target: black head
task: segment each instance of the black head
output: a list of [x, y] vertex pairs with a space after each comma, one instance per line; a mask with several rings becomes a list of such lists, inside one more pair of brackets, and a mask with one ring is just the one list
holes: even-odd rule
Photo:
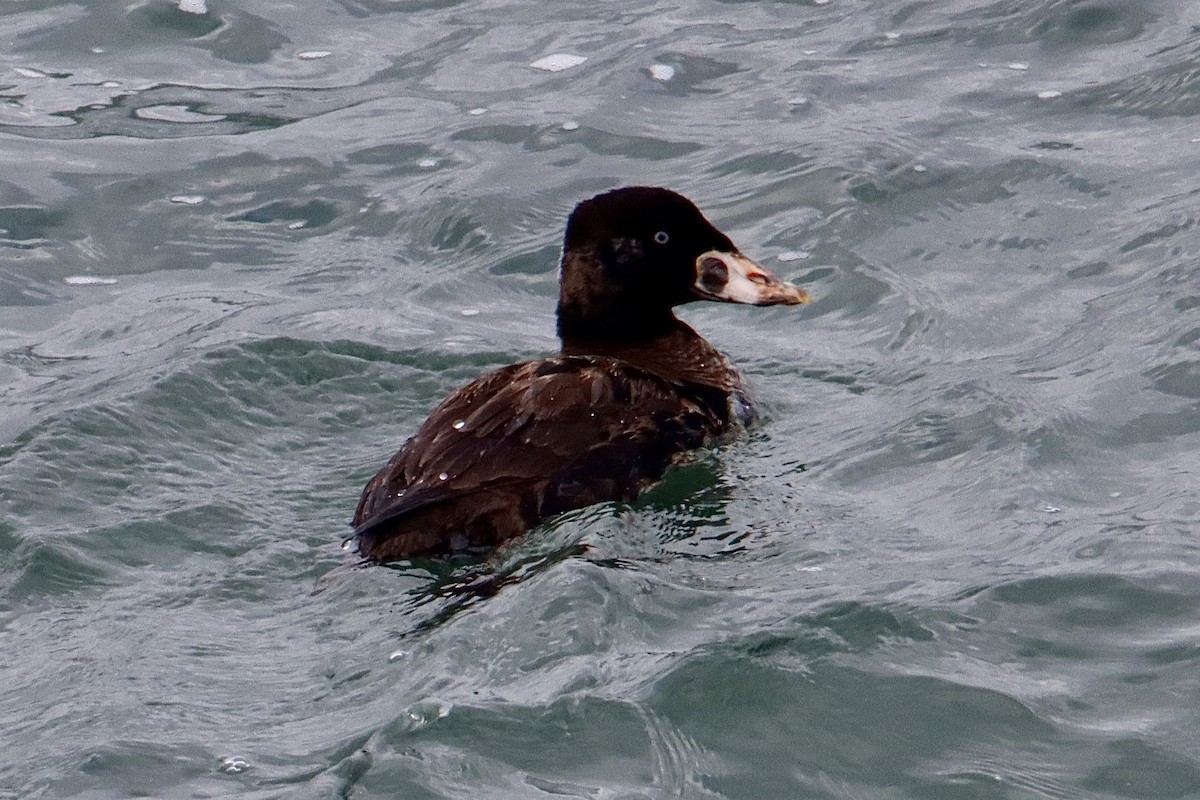
[[699, 299], [764, 305], [807, 302], [807, 292], [779, 281], [741, 254], [731, 240], [709, 222], [690, 200], [668, 189], [649, 187], [627, 187], [608, 192], [579, 203], [569, 218], [564, 241], [560, 280], [559, 331], [562, 338], [641, 339], [659, 335], [676, 323], [672, 307]]

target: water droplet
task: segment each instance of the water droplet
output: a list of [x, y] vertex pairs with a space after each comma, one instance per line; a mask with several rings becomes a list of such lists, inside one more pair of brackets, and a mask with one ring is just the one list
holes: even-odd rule
[[458, 420], [453, 423], [452, 427], [456, 430], [460, 430], [466, 425], [465, 420]]
[[449, 477], [448, 473], [444, 472], [443, 472], [438, 475], [438, 479], [442, 481], [446, 481]]

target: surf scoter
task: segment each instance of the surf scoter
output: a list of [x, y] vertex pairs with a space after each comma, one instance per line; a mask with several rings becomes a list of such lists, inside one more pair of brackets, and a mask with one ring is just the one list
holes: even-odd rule
[[672, 313], [675, 306], [697, 300], [763, 305], [807, 303], [807, 291], [779, 280], [747, 258], [684, 197], [663, 188], [631, 187], [611, 191], [579, 203], [568, 219], [561, 259], [557, 330], [563, 346], [558, 356], [515, 364], [485, 375], [448, 396], [365, 488], [352, 521], [360, 555], [381, 562], [496, 544], [520, 535], [552, 515], [604, 501], [631, 501], [685, 452], [702, 446], [754, 415], [739, 374], [715, 348]]

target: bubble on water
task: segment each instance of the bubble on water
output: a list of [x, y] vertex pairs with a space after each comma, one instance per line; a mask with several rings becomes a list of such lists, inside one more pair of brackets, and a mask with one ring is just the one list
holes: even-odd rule
[[230, 774], [237, 774], [246, 771], [250, 766], [249, 762], [244, 758], [233, 756], [224, 758], [219, 767], [221, 771]]
[[669, 81], [675, 76], [675, 68], [669, 65], [656, 63], [649, 67], [649, 72], [652, 79], [660, 81]]
[[170, 198], [170, 202], [172, 203], [188, 205], [197, 205], [203, 202], [206, 198], [202, 195], [175, 195]]
[[1063, 92], [1056, 90], [1044, 90], [1037, 93], [1037, 97], [1040, 99], [1053, 99], [1061, 96]]
[[447, 717], [451, 711], [450, 704], [432, 699], [426, 699], [418, 702], [406, 709], [405, 715], [413, 729], [425, 726], [439, 719]]
[[331, 51], [315, 50], [313, 51], [305, 51], [297, 54], [297, 58], [307, 60], [312, 60], [325, 58], [333, 54]]
[[578, 122], [569, 120], [562, 123], [561, 129], [565, 131], [573, 131], [578, 130], [580, 126]]
[[554, 53], [535, 60], [528, 65], [532, 68], [550, 72], [558, 72], [578, 66], [587, 61], [587, 57], [564, 53]]

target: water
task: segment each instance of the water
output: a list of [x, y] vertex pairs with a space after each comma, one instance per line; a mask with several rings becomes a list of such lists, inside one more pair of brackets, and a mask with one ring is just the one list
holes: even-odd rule
[[[28, 0], [0, 9], [0, 797], [531, 797], [1178, 798], [1200, 796], [1200, 578], [1196, 578], [1200, 412], [1200, 126], [1200, 17], [1184, 0], [880, 2], [484, 3], [347, 0], [299, 4], [243, 2], [114, 4]], [[745, 251], [818, 297], [806, 308], [689, 307], [685, 316], [745, 370], [766, 413], [758, 428], [675, 473], [632, 508], [599, 507], [568, 515], [490, 558], [349, 571], [341, 543], [361, 486], [444, 394], [491, 367], [553, 351], [554, 270], [563, 218], [578, 199], [627, 182], [670, 185], [693, 198]]]

